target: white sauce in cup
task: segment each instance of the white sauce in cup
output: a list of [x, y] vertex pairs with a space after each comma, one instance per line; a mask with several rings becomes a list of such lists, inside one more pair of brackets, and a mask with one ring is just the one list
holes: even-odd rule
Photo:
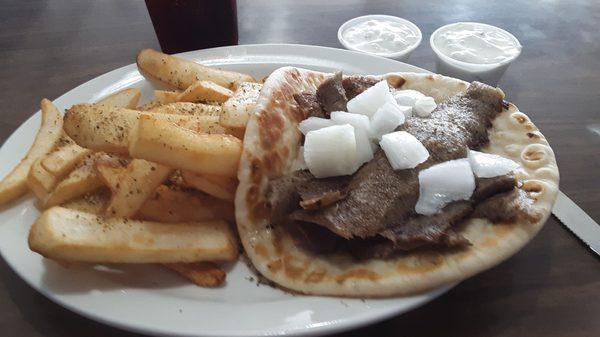
[[434, 31], [430, 38], [430, 45], [436, 56], [436, 68], [437, 72], [448, 76], [455, 77], [468, 81], [480, 81], [492, 85], [496, 85], [508, 67], [520, 55], [522, 47], [517, 38], [508, 32], [497, 27], [481, 23], [469, 22], [460, 22], [443, 26]]
[[464, 62], [478, 64], [490, 64], [501, 63], [514, 58], [519, 55], [521, 49], [521, 45], [511, 34], [497, 27], [475, 23], [459, 23], [448, 26], [437, 34], [433, 40], [433, 42], [439, 51], [445, 55], [453, 59]]
[[372, 19], [357, 24], [357, 25], [347, 28], [342, 34], [343, 39], [354, 49], [370, 53], [381, 54], [390, 54], [402, 51], [415, 44], [419, 39], [418, 34], [407, 23], [376, 19]]
[[390, 58], [402, 61], [406, 60], [414, 49], [420, 44], [422, 37], [421, 31], [415, 24], [405, 19], [399, 17], [386, 15], [366, 15], [346, 21], [338, 30], [338, 39], [343, 46], [348, 49], [361, 52]]

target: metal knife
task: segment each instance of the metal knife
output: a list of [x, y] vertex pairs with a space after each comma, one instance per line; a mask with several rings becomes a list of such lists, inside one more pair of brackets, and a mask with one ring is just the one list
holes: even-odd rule
[[552, 213], [574, 234], [590, 248], [594, 252], [600, 256], [600, 225], [597, 223], [568, 197], [563, 192], [559, 191]]

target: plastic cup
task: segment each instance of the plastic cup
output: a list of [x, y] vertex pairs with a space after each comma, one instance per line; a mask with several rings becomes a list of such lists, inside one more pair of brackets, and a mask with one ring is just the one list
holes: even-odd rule
[[459, 78], [469, 82], [474, 81], [478, 81], [492, 85], [496, 85], [511, 63], [520, 55], [520, 51], [512, 57], [501, 62], [488, 64], [472, 63], [456, 60], [442, 53], [435, 45], [434, 40], [437, 35], [445, 31], [455, 25], [464, 23], [475, 24], [494, 28], [504, 32], [508, 35], [521, 46], [518, 40], [511, 34], [497, 27], [481, 23], [465, 22], [459, 22], [443, 26], [434, 31], [430, 38], [430, 45], [436, 56], [436, 72], [453, 77]]
[[[338, 39], [343, 46], [347, 49], [373, 55], [375, 55], [393, 59], [400, 61], [406, 61], [412, 52], [420, 45], [422, 38], [422, 34], [419, 28], [413, 23], [405, 19], [399, 17], [387, 15], [366, 15], [351, 19], [342, 24], [338, 30]], [[363, 50], [356, 49], [343, 38], [344, 31], [349, 28], [358, 24], [370, 20], [377, 20], [399, 22], [407, 25], [417, 34], [418, 40], [407, 48], [398, 52], [388, 53], [381, 53], [367, 52]]]

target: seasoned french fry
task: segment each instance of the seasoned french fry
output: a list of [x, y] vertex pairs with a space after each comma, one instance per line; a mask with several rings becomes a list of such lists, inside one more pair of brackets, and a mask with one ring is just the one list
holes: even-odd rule
[[215, 102], [222, 103], [228, 100], [233, 95], [232, 91], [226, 88], [209, 81], [198, 81], [194, 83], [183, 92], [179, 95], [178, 100], [182, 102]]
[[103, 186], [103, 182], [94, 169], [95, 161], [103, 154], [99, 153], [86, 158], [82, 164], [68, 175], [64, 180], [57, 184], [53, 191], [49, 194], [47, 198], [39, 204], [44, 208], [58, 205], [91, 192]]
[[109, 187], [110, 191], [116, 189], [120, 181], [121, 177], [125, 170], [125, 167], [118, 167], [114, 165], [107, 163], [98, 162], [95, 166], [96, 171], [99, 176], [102, 180], [105, 186]]
[[41, 109], [42, 119], [41, 126], [31, 147], [26, 155], [14, 169], [0, 181], [0, 205], [4, 204], [17, 198], [27, 192], [27, 177], [31, 167], [36, 160], [51, 151], [61, 139], [63, 122], [60, 113], [50, 100], [44, 99], [41, 102]]
[[137, 124], [137, 120], [142, 116], [151, 116], [155, 119], [168, 121], [192, 130], [204, 133], [225, 133], [225, 129], [219, 125], [217, 116], [197, 116], [173, 114], [151, 113], [146, 113], [134, 110], [96, 106], [88, 104], [78, 104], [67, 110], [64, 119], [64, 129], [71, 138], [80, 145], [93, 150], [124, 154], [128, 153], [127, 149], [131, 130]]
[[157, 188], [150, 198], [147, 199], [136, 215], [136, 218], [144, 220], [163, 222], [192, 222], [218, 220], [235, 221], [235, 216], [233, 203], [224, 201], [195, 191], [187, 191], [163, 185]]
[[43, 167], [41, 163], [43, 158], [38, 158], [31, 167], [29, 173], [27, 177], [27, 186], [34, 194], [39, 200], [45, 200], [48, 196], [56, 184], [58, 180], [54, 175], [49, 172]]
[[165, 185], [175, 188], [180, 189], [191, 189], [192, 187], [187, 184], [184, 180], [183, 178], [180, 170], [175, 170], [169, 177], [165, 182]]
[[183, 170], [182, 174], [184, 181], [189, 185], [208, 194], [223, 200], [232, 201], [234, 200], [238, 182], [235, 177], [231, 177], [207, 174], [199, 174]]
[[126, 171], [126, 167], [130, 164], [131, 160], [123, 158], [112, 156], [104, 156], [95, 160], [94, 166], [97, 174], [102, 181], [105, 186], [109, 188], [110, 191], [117, 189], [117, 185], [119, 184], [121, 179], [123, 179], [122, 175]]
[[136, 61], [138, 68], [142, 74], [151, 76], [151, 77], [171, 86], [184, 90], [197, 81], [202, 80], [212, 81], [226, 88], [235, 88], [238, 83], [247, 82], [256, 82], [250, 75], [207, 67], [192, 61], [165, 54], [152, 49], [143, 49], [138, 53]]
[[202, 134], [186, 129], [168, 121], [155, 119], [150, 116], [141, 115], [138, 124], [130, 139], [129, 152], [132, 157], [151, 161], [175, 168], [190, 170], [197, 173], [218, 174], [231, 177], [236, 176], [239, 161], [242, 149], [242, 141], [230, 135], [216, 134]]
[[162, 103], [156, 99], [154, 99], [142, 105], [135, 108], [135, 110], [143, 111], [147, 111], [160, 106], [162, 105]]
[[95, 166], [99, 164], [109, 165], [109, 166], [117, 168], [125, 168], [131, 162], [131, 158], [115, 154], [109, 154], [102, 152], [95, 152], [92, 156]]
[[172, 263], [164, 264], [164, 266], [176, 272], [182, 276], [190, 280], [197, 285], [203, 287], [217, 287], [222, 285], [226, 278], [226, 274], [224, 270], [215, 264], [210, 262], [199, 262], [195, 263]]
[[39, 219], [32, 225], [28, 240], [30, 249], [48, 258], [67, 261], [115, 263], [169, 263], [180, 262], [225, 261], [234, 260], [238, 254], [236, 240], [229, 224], [223, 221], [179, 223], [168, 224], [119, 218], [107, 218], [61, 207], [53, 207], [43, 212]]
[[149, 111], [154, 113], [175, 114], [185, 115], [200, 116], [220, 116], [222, 110], [220, 106], [204, 104], [200, 103], [182, 102], [176, 102], [162, 105], [149, 109]]
[[110, 198], [110, 190], [102, 188], [96, 191], [86, 194], [78, 198], [66, 202], [60, 205], [66, 208], [83, 212], [99, 215], [103, 214], [107, 204]]
[[166, 104], [171, 103], [178, 102], [179, 96], [180, 96], [180, 92], [176, 91], [156, 90], [154, 92], [154, 96], [156, 101], [161, 103], [162, 104]]
[[81, 147], [69, 140], [69, 142], [65, 145], [35, 161], [31, 168], [27, 177], [27, 185], [39, 200], [45, 200], [56, 185], [61, 180], [79, 164], [87, 156], [92, 152]]
[[74, 143], [71, 143], [61, 147], [48, 155], [42, 158], [41, 165], [50, 173], [60, 179], [73, 170], [75, 166], [81, 162], [84, 158], [93, 152]]
[[233, 96], [224, 103], [222, 109], [224, 110], [220, 116], [220, 124], [226, 127], [233, 128], [245, 129], [247, 123], [255, 106], [263, 84], [255, 83], [241, 83], [237, 90], [234, 92]]
[[[165, 181], [173, 170], [171, 168], [158, 164], [139, 159], [134, 159], [123, 171], [118, 173], [110, 178], [107, 177], [106, 170], [102, 175], [104, 181], [109, 183], [108, 187], [112, 190], [112, 196], [106, 210], [106, 216], [125, 217], [132, 217], [150, 196], [151, 196], [155, 189]], [[102, 172], [101, 167], [96, 167]]]
[[141, 96], [141, 91], [137, 88], [127, 88], [114, 93], [98, 101], [96, 104], [101, 105], [118, 108], [126, 108], [133, 109], [136, 107]]

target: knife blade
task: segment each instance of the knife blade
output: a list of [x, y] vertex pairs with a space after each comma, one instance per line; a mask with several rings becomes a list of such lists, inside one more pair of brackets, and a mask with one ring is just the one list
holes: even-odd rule
[[560, 191], [558, 193], [557, 199], [553, 208], [552, 212], [561, 222], [567, 228], [590, 248], [595, 253], [600, 256], [600, 225], [597, 223], [566, 195]]

